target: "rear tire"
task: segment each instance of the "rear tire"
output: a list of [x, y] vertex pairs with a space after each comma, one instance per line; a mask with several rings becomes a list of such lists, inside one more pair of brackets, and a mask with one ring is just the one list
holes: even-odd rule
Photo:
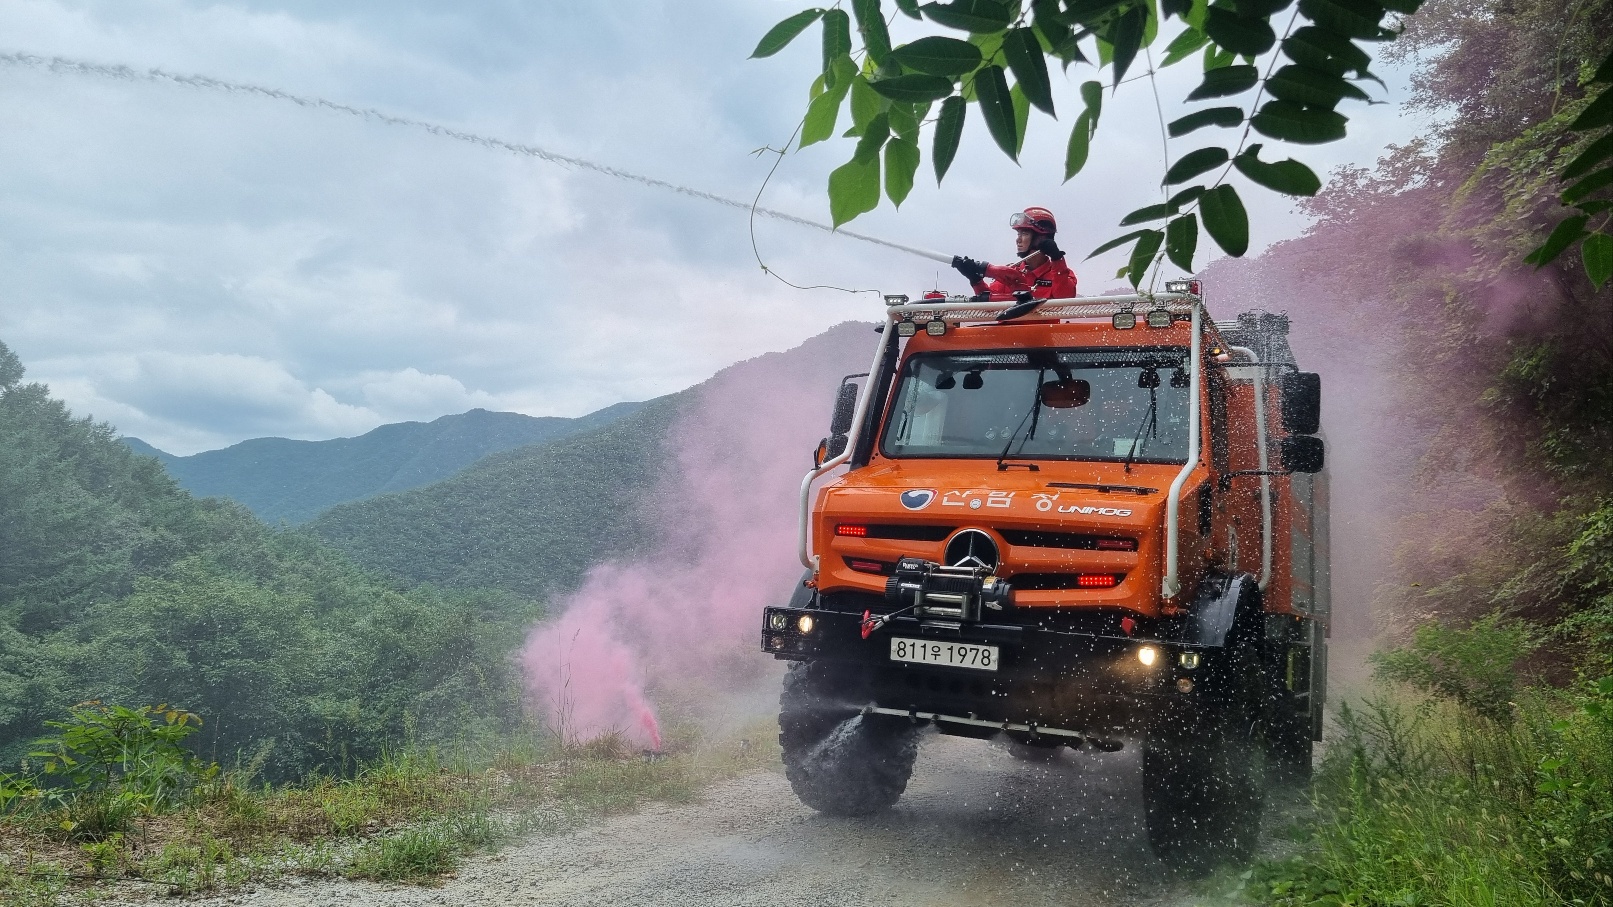
[[887, 716], [861, 714], [854, 681], [836, 676], [825, 663], [793, 663], [786, 674], [780, 699], [780, 740], [786, 777], [801, 802], [817, 811], [836, 816], [863, 816], [889, 808], [898, 801], [910, 779], [917, 752], [917, 728], [908, 720]]
[[1283, 714], [1268, 721], [1265, 734], [1267, 755], [1274, 779], [1288, 783], [1308, 783], [1312, 777], [1314, 744], [1311, 738], [1311, 720], [1308, 714]]

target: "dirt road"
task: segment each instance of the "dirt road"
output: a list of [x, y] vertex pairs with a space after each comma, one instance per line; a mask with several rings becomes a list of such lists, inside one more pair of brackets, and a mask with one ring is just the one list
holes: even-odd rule
[[612, 905], [618, 907], [741, 905], [1087, 905], [1175, 904], [1188, 890], [1149, 855], [1143, 835], [1135, 755], [1128, 751], [1112, 754], [1062, 752], [1048, 762], [1021, 762], [1000, 746], [931, 735], [925, 740], [910, 791], [893, 811], [868, 821], [824, 818], [799, 804], [780, 773], [758, 772], [715, 786], [695, 805], [658, 806], [559, 836], [533, 839], [490, 857], [474, 859], [440, 889], [343, 882], [310, 883], [205, 900], [203, 904], [249, 904], [264, 907], [380, 907], [384, 905]]

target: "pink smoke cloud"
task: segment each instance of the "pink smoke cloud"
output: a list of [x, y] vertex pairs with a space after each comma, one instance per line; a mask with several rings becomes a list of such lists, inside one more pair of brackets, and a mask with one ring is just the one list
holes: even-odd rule
[[574, 742], [614, 731], [645, 747], [660, 748], [660, 729], [651, 691], [695, 688], [720, 691], [754, 680], [766, 658], [757, 650], [760, 608], [786, 599], [801, 575], [795, 536], [798, 489], [817, 441], [825, 434], [836, 385], [844, 375], [865, 370], [877, 339], [868, 324], [844, 324], [788, 352], [770, 354], [731, 366], [694, 391], [667, 438], [668, 469], [660, 479], [651, 507], [660, 544], [645, 556], [603, 562], [588, 573], [581, 587], [559, 605], [560, 616], [531, 630], [521, 657], [533, 703]]

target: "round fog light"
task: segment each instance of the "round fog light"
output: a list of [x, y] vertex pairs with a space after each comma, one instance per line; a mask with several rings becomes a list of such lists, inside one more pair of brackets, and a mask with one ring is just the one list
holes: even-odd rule
[[1176, 680], [1176, 687], [1178, 691], [1185, 694], [1191, 692], [1194, 688], [1194, 682], [1189, 678], [1184, 677]]
[[798, 630], [803, 634], [807, 634], [811, 633], [815, 625], [813, 617], [809, 615], [802, 615], [797, 622]]
[[769, 628], [776, 631], [783, 630], [788, 622], [785, 614], [777, 612], [768, 615], [768, 622]]
[[1151, 666], [1155, 663], [1158, 654], [1158, 650], [1151, 646], [1143, 646], [1137, 650], [1137, 656], [1142, 665], [1147, 666]]

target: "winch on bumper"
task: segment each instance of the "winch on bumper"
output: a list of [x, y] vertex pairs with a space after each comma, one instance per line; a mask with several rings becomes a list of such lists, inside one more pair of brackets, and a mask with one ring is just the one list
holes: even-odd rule
[[1014, 609], [1009, 584], [983, 570], [941, 566], [915, 558], [904, 558], [887, 584], [885, 597], [853, 592], [823, 595], [803, 586], [788, 607], [770, 607], [764, 611], [762, 648], [779, 659], [834, 662], [852, 702], [869, 711], [935, 722], [945, 733], [985, 737], [1001, 732], [1075, 746], [1087, 740], [1099, 746], [1144, 734], [1150, 724], [1186, 713], [1219, 693], [1214, 663], [1217, 653], [1156, 636], [1153, 628], [1119, 615], [1079, 626], [1030, 609]]

